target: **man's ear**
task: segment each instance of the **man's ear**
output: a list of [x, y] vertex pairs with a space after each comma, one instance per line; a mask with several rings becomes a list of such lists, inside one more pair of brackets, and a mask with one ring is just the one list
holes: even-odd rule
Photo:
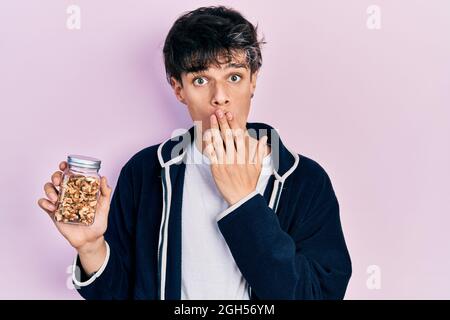
[[175, 95], [178, 100], [182, 103], [186, 105], [186, 101], [184, 96], [184, 92], [183, 88], [182, 83], [181, 83], [173, 77], [171, 77], [170, 80], [171, 85]]
[[254, 95], [254, 93], [256, 89], [256, 84], [259, 70], [255, 71], [251, 76], [251, 97], [255, 96]]

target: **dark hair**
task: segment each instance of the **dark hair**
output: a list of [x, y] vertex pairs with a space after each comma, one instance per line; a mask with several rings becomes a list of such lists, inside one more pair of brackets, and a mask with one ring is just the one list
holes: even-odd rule
[[211, 6], [209, 7], [202, 7], [184, 14], [177, 19], [171, 28], [166, 38], [163, 50], [167, 81], [171, 83], [170, 79], [172, 76], [181, 83], [181, 73], [196, 72], [208, 69], [210, 65], [220, 66], [225, 57], [225, 63], [229, 63], [240, 52], [244, 51], [246, 56], [246, 64], [252, 74], [262, 66], [262, 58], [260, 45], [265, 43], [263, 39], [258, 42], [257, 35], [257, 26], [255, 27], [238, 12], [233, 9], [222, 6]]

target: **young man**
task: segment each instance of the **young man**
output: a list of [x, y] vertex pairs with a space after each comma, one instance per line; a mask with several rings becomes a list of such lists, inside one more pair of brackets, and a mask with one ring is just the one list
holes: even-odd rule
[[[80, 294], [88, 299], [343, 299], [351, 273], [351, 264], [340, 222], [338, 201], [327, 173], [317, 162], [289, 150], [282, 142], [276, 130], [264, 123], [248, 123], [247, 119], [262, 59], [256, 28], [239, 13], [226, 7], [203, 7], [181, 16], [173, 25], [165, 41], [164, 54], [167, 77], [177, 99], [186, 105], [195, 125], [188, 131], [162, 143], [142, 150], [133, 156], [121, 170], [116, 188], [110, 204], [111, 189], [104, 176], [101, 181], [101, 192], [94, 224], [89, 227], [77, 226], [54, 222], [58, 229], [78, 252], [74, 265], [73, 280]], [[39, 205], [53, 217], [62, 172], [56, 171], [44, 188], [48, 199], [39, 199]], [[67, 163], [61, 162], [59, 170], [66, 170]]]

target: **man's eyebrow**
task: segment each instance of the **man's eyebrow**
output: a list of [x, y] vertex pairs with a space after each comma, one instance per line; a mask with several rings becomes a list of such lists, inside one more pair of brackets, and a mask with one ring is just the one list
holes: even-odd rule
[[243, 63], [230, 63], [225, 67], [228, 68], [247, 68], [247, 64]]

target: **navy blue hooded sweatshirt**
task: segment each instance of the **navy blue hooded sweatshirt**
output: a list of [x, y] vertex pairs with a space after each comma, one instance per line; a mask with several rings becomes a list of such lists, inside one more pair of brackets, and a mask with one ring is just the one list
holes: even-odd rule
[[[340, 220], [339, 205], [329, 177], [323, 168], [312, 159], [292, 152], [282, 143], [277, 131], [267, 124], [259, 123], [247, 123], [249, 133], [259, 139], [262, 132], [266, 132], [276, 168], [268, 183], [263, 196], [259, 192], [216, 222], [237, 265], [248, 284], [250, 300], [285, 299], [343, 299], [351, 273], [351, 262], [344, 238]], [[191, 127], [187, 132], [164, 142], [144, 149], [133, 156], [122, 168], [112, 197], [105, 239], [109, 245], [110, 252], [106, 267], [88, 286], [77, 287], [78, 292], [86, 299], [160, 299], [181, 300], [181, 225], [181, 219], [185, 166], [184, 160], [186, 143], [191, 143], [195, 127]], [[88, 278], [81, 267], [81, 281]], [[81, 266], [78, 256], [75, 265]], [[256, 136], [252, 133], [250, 129], [256, 130]]]

